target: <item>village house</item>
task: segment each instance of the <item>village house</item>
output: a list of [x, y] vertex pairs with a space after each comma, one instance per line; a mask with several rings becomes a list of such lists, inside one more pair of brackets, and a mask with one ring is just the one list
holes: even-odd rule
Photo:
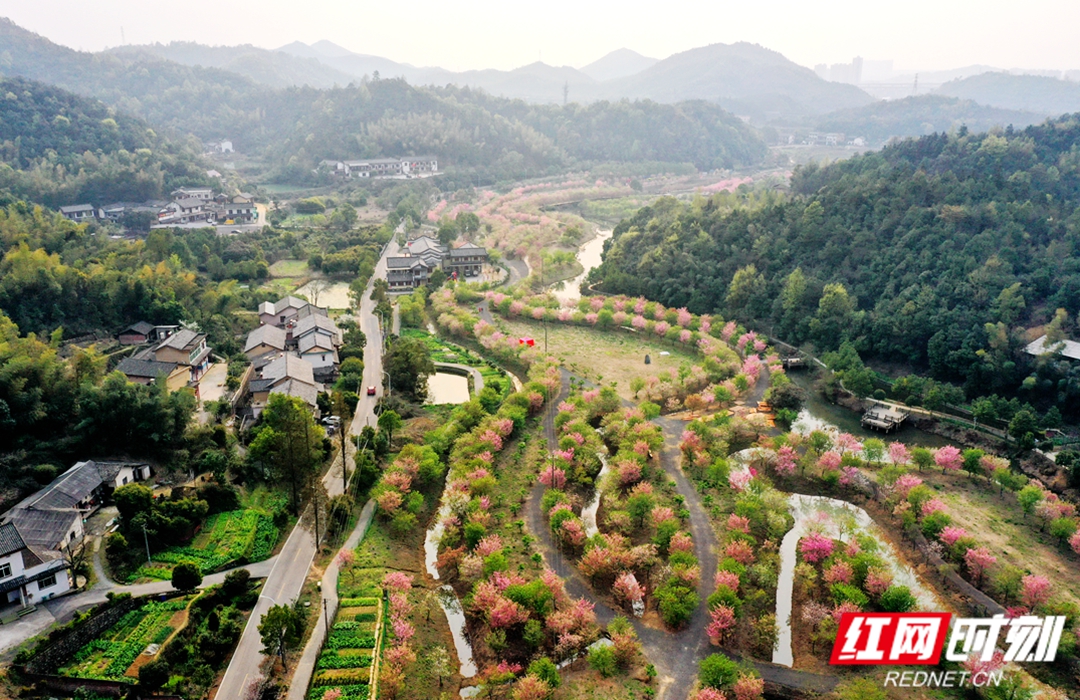
[[178, 363], [166, 362], [129, 357], [121, 360], [116, 369], [125, 375], [130, 382], [138, 384], [148, 385], [154, 383], [159, 377], [163, 377], [167, 388], [172, 392], [188, 386], [191, 378], [191, 371], [189, 367]]
[[426, 236], [422, 236], [408, 242], [406, 255], [387, 257], [387, 281], [389, 291], [408, 291], [427, 283], [435, 269], [442, 269], [450, 277], [462, 278], [480, 274], [484, 265], [489, 259], [486, 249], [467, 242], [457, 248], [447, 248], [434, 239]]
[[198, 199], [204, 201], [211, 201], [214, 197], [212, 188], [194, 187], [182, 187], [171, 192], [170, 196], [177, 201], [188, 199]]
[[292, 296], [287, 296], [275, 302], [263, 302], [259, 304], [258, 309], [260, 324], [267, 325], [273, 325], [284, 328], [300, 317], [314, 314], [326, 316], [327, 310], [319, 307], [315, 307], [305, 300]]
[[95, 206], [88, 204], [81, 204], [79, 205], [64, 206], [60, 207], [60, 213], [65, 217], [73, 221], [79, 222], [94, 219], [96, 214]]
[[266, 364], [256, 363], [256, 377], [249, 382], [249, 390], [253, 414], [256, 419], [265, 408], [271, 394], [279, 393], [299, 398], [318, 416], [317, 395], [324, 388], [315, 381], [313, 368], [310, 362], [290, 353], [284, 353], [274, 359], [267, 358]]
[[336, 175], [346, 178], [411, 177], [425, 177], [438, 172], [438, 159], [432, 156], [409, 156], [411, 157], [344, 160], [321, 160], [320, 166], [331, 171]]
[[287, 339], [287, 334], [285, 330], [274, 325], [261, 325], [249, 333], [246, 339], [244, 353], [250, 360], [270, 352], [282, 352], [286, 349]]
[[160, 342], [181, 328], [177, 325], [153, 325], [144, 321], [139, 321], [121, 331], [118, 338], [121, 345], [139, 345], [151, 342]]
[[0, 526], [0, 593], [8, 603], [18, 602], [23, 606], [46, 600], [69, 590], [72, 586], [64, 554], [82, 546], [85, 519], [95, 512], [119, 486], [149, 478], [150, 466], [142, 463], [84, 461], [77, 463], [40, 490], [25, 498], [4, 514]]
[[1033, 356], [1040, 356], [1055, 350], [1059, 353], [1061, 357], [1076, 360], [1080, 360], [1080, 342], [1069, 340], [1063, 340], [1056, 344], [1048, 344], [1046, 334], [1033, 341], [1024, 348], [1026, 353]]
[[206, 335], [189, 329], [181, 329], [165, 339], [152, 350], [154, 361], [165, 363], [174, 363], [188, 368], [190, 372], [190, 381], [197, 381], [210, 364], [210, 356], [211, 350], [206, 343]]

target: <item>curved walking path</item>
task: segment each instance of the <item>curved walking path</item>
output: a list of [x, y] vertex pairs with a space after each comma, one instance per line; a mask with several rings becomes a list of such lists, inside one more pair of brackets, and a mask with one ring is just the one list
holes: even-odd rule
[[[645, 626], [640, 620], [630, 617], [647, 656], [657, 669], [659, 681], [657, 696], [660, 700], [672, 700], [686, 698], [697, 677], [699, 660], [713, 652], [705, 630], [708, 621], [707, 598], [711, 591], [711, 576], [718, 566], [717, 543], [711, 523], [697, 492], [680, 468], [680, 453], [678, 446], [686, 422], [668, 417], [660, 417], [655, 421], [664, 432], [665, 444], [660, 456], [661, 465], [667, 475], [673, 479], [690, 515], [688, 525], [703, 574], [698, 587], [699, 604], [687, 626], [677, 631], [668, 631]], [[527, 504], [526, 521], [548, 566], [565, 580], [568, 593], [594, 603], [598, 622], [606, 625], [617, 615], [626, 615], [623, 610], [616, 611], [597, 598], [590, 585], [556, 545], [540, 507], [540, 501], [546, 489], [538, 480], [534, 485]], [[837, 677], [809, 673], [754, 660], [754, 665], [767, 684], [795, 693], [826, 693], [832, 690], [838, 681]], [[550, 403], [543, 416], [543, 426], [549, 449], [557, 449], [557, 437], [554, 425], [555, 407], [569, 396], [569, 373], [562, 369], [560, 395]], [[756, 394], [765, 392], [763, 387]]]

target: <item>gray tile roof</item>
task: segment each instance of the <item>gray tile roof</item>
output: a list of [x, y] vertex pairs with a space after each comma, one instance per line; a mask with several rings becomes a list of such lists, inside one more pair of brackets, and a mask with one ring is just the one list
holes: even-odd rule
[[10, 523], [6, 523], [0, 526], [0, 556], [5, 556], [26, 547], [26, 544], [14, 524]]
[[133, 357], [129, 357], [122, 360], [117, 366], [117, 370], [129, 377], [146, 378], [155, 378], [162, 375], [169, 376], [179, 366], [175, 363], [160, 362], [152, 360], [137, 359]]
[[303, 359], [291, 354], [285, 354], [266, 365], [262, 370], [262, 378], [279, 380], [287, 378], [299, 380], [313, 385], [315, 384], [312, 365]]
[[64, 206], [60, 207], [60, 211], [65, 214], [69, 213], [73, 213], [87, 211], [91, 211], [95, 208], [90, 204], [81, 204], [79, 205]]
[[332, 334], [335, 338], [339, 336], [340, 331], [333, 320], [326, 316], [316, 314], [312, 314], [298, 320], [293, 330], [293, 337], [301, 337], [315, 330], [323, 330]]
[[15, 525], [24, 540], [28, 545], [41, 547], [50, 550], [59, 550], [61, 544], [65, 542], [76, 520], [82, 517], [77, 510], [56, 510], [32, 508], [13, 510], [10, 515], [10, 522]]
[[158, 348], [168, 347], [179, 350], [189, 349], [205, 338], [205, 335], [201, 334], [189, 329], [181, 329], [171, 335], [159, 344]]
[[144, 321], [139, 321], [129, 326], [122, 331], [121, 334], [131, 331], [144, 335], [147, 335], [154, 330], [154, 325]]
[[285, 348], [287, 335], [284, 329], [272, 325], [264, 325], [255, 329], [248, 334], [245, 345], [244, 352], [247, 352], [261, 345], [267, 345], [282, 351]]

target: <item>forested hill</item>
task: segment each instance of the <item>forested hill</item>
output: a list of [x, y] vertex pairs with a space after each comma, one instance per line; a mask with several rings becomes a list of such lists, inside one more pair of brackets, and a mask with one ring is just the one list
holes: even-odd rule
[[206, 180], [205, 166], [198, 157], [198, 142], [173, 141], [158, 135], [144, 122], [110, 109], [98, 101], [77, 96], [58, 88], [19, 78], [0, 79], [0, 162], [0, 193], [9, 199], [26, 198], [52, 206], [86, 202], [100, 204], [118, 200], [139, 201], [161, 197], [177, 185], [201, 183]]
[[229, 137], [242, 153], [264, 155], [280, 168], [279, 177], [306, 179], [320, 159], [433, 154], [458, 171], [479, 171], [480, 178], [491, 181], [551, 174], [569, 167], [597, 161], [692, 163], [706, 169], [757, 163], [767, 154], [759, 134], [713, 103], [695, 102], [662, 105], [647, 101], [537, 106], [464, 88], [416, 88], [401, 80], [371, 80], [328, 91], [309, 87], [272, 88], [226, 70], [183, 65], [140, 52], [91, 54], [63, 48], [0, 17], [0, 74], [38, 79], [82, 95], [95, 97], [121, 111], [144, 119], [161, 132], [165, 128], [207, 139]]
[[[940, 378], [967, 381], [969, 392], [1015, 389], [1026, 377], [1020, 330], [1048, 321], [1058, 307], [1068, 310], [1069, 320], [1062, 329], [1068, 336], [1080, 306], [1080, 114], [1015, 132], [926, 136], [825, 167], [808, 166], [795, 172], [792, 197], [783, 201], [776, 195], [719, 195], [706, 202], [683, 205], [664, 199], [619, 225], [593, 278], [606, 291], [645, 295], [668, 305], [744, 319], [794, 343], [811, 342], [828, 350], [851, 338], [863, 354], [929, 368]], [[1080, 396], [1080, 375], [1057, 386], [1052, 375], [1038, 375], [1023, 386], [1069, 396]]]

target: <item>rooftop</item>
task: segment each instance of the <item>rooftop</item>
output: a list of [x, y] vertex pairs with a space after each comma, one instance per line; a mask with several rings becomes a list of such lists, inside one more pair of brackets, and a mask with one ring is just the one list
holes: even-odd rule
[[131, 331], [144, 335], [148, 334], [154, 330], [154, 325], [144, 321], [139, 321], [129, 326], [121, 331], [122, 334]]
[[148, 378], [153, 379], [161, 375], [168, 376], [172, 374], [178, 367], [177, 363], [160, 362], [153, 360], [140, 359], [132, 357], [129, 357], [122, 360], [117, 366], [117, 370], [129, 377]]
[[191, 348], [206, 339], [205, 335], [189, 329], [181, 329], [171, 335], [159, 344], [157, 348], [162, 348], [167, 347], [179, 350], [183, 350]]
[[[1042, 355], [1054, 349], [1056, 345], [1047, 346], [1047, 336], [1043, 335], [1025, 347], [1025, 352], [1031, 355], [1038, 356]], [[1067, 358], [1080, 360], [1080, 342], [1069, 340], [1063, 340], [1060, 344], [1060, 355]]]
[[267, 345], [282, 351], [286, 347], [286, 331], [273, 325], [264, 325], [255, 329], [248, 334], [245, 345], [244, 351], [245, 353], [261, 345]]

